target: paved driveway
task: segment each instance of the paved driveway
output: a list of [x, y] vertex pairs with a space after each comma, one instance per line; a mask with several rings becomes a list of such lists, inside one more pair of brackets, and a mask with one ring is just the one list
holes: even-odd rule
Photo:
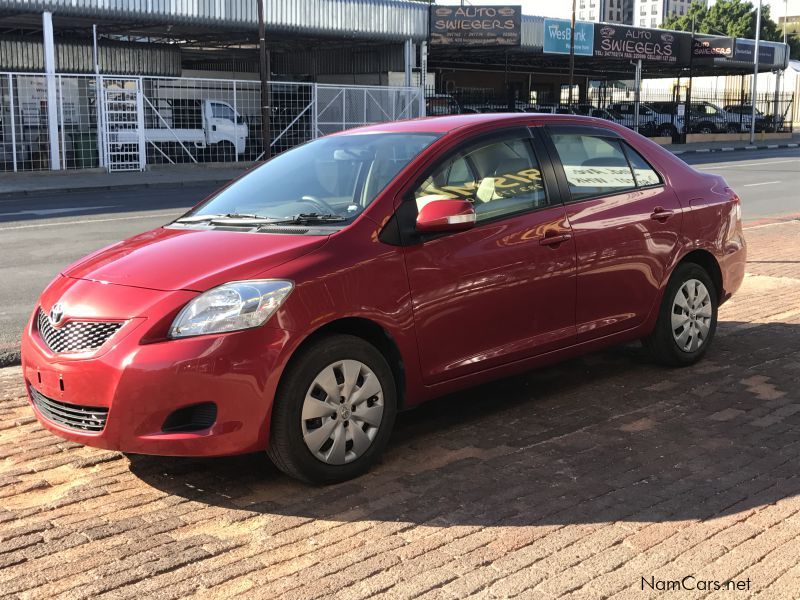
[[204, 597], [307, 598], [411, 598], [607, 598], [656, 597], [675, 580], [699, 589], [705, 581], [734, 579], [743, 590], [727, 593], [696, 589], [676, 594], [676, 598], [729, 597], [797, 598], [800, 593], [800, 436], [800, 221], [748, 230], [751, 259], [744, 288], [723, 310], [716, 344], [707, 359], [692, 369], [668, 370], [650, 365], [637, 346], [617, 349], [443, 399], [401, 416], [385, 460], [366, 477], [327, 488], [309, 488], [283, 477], [260, 455], [211, 460], [187, 460], [135, 457], [77, 446], [47, 434], [31, 417], [16, 368], [0, 370], [0, 595], [28, 598], [179, 598], [194, 593]]

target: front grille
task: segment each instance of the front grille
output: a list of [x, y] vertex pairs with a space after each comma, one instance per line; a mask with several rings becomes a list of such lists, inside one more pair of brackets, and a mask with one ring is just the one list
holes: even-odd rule
[[118, 330], [122, 327], [123, 322], [99, 321], [77, 321], [69, 322], [58, 328], [53, 326], [44, 311], [40, 308], [38, 314], [37, 321], [39, 333], [43, 341], [51, 351], [58, 353], [91, 351], [100, 347]]
[[89, 407], [70, 404], [54, 400], [45, 396], [29, 385], [30, 393], [34, 404], [40, 413], [50, 421], [67, 428], [79, 431], [98, 432], [103, 430], [107, 419], [108, 407]]

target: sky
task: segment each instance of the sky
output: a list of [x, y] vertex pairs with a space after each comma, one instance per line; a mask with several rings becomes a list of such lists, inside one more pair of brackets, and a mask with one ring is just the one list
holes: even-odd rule
[[[570, 18], [572, 0], [469, 0], [466, 4], [483, 5], [522, 5], [524, 14], [553, 17]], [[764, 5], [769, 4], [772, 18], [777, 22], [778, 18], [784, 14], [784, 0], [763, 0]], [[789, 0], [789, 6], [790, 14], [800, 14], [800, 0]], [[437, 0], [437, 4], [459, 4], [461, 0]], [[712, 5], [714, 0], [711, 0]]]

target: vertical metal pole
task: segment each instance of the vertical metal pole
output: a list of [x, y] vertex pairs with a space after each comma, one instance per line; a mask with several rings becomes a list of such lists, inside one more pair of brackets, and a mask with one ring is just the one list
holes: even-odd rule
[[63, 169], [66, 169], [65, 136], [64, 125], [65, 127], [63, 100], [63, 83], [62, 76], [58, 74], [58, 88], [59, 110], [60, 134], [61, 158], [61, 165]]
[[269, 160], [271, 153], [271, 121], [270, 116], [271, 110], [269, 78], [270, 76], [270, 70], [269, 59], [266, 47], [266, 17], [264, 7], [265, 0], [256, 0], [258, 12], [259, 28], [259, 65], [261, 85], [261, 107], [262, 129], [262, 141], [265, 159]]
[[10, 103], [11, 123], [11, 137], [12, 149], [13, 171], [17, 172], [18, 169], [17, 164], [16, 130], [15, 105], [13, 83], [13, 74], [7, 73]]
[[426, 116], [426, 109], [425, 98], [427, 91], [427, 77], [428, 55], [427, 41], [422, 41], [420, 45], [420, 86], [421, 90], [420, 101], [419, 115], [423, 117]]
[[[780, 85], [781, 79], [784, 73], [784, 70], [775, 70], [775, 88], [773, 104], [773, 132], [777, 133], [778, 127], [779, 103]], [[766, 122], [765, 124], [765, 131], [766, 129]]]
[[762, 0], [759, 0], [756, 19], [756, 31], [754, 53], [754, 67], [751, 97], [751, 111], [750, 134], [750, 143], [753, 144], [755, 140], [755, 123], [756, 107], [757, 85], [757, 80], [759, 65], [760, 41], [760, 32], [761, 18]]
[[[234, 122], [235, 124], [234, 131], [238, 130], [239, 120], [239, 112], [237, 106], [237, 83], [235, 79], [233, 82], [233, 106], [235, 114], [234, 117]], [[236, 151], [234, 151], [235, 162], [239, 162], [239, 153]]]
[[42, 15], [46, 84], [49, 152], [51, 170], [60, 170], [60, 155], [58, 141], [58, 124], [55, 70], [55, 51], [52, 18], [52, 12], [45, 11]]
[[692, 23], [689, 64], [688, 84], [686, 96], [686, 106], [684, 116], [684, 128], [685, 132], [688, 132], [690, 128], [690, 121], [692, 113], [691, 107], [692, 103], [693, 69], [694, 46], [695, 40], [695, 30], [696, 20], [693, 15]]
[[98, 163], [99, 167], [105, 167], [105, 151], [104, 153], [105, 136], [103, 132], [103, 112], [101, 104], [103, 102], [102, 83], [102, 79], [100, 75], [99, 60], [99, 54], [97, 38], [97, 27], [95, 23], [93, 26], [93, 64], [95, 77], [96, 107], [96, 126], [97, 130], [96, 139], [96, 146], [98, 154]]
[[315, 81], [312, 85], [311, 109], [312, 113], [312, 132], [311, 139], [316, 139], [319, 133], [318, 112], [318, 85]]
[[[572, 0], [571, 20], [570, 31], [569, 65], [569, 79], [568, 102], [569, 106], [571, 106], [573, 102], [574, 65], [575, 59], [575, 50], [574, 46], [575, 42], [575, 36], [574, 34], [576, 22], [576, 0]], [[561, 98], [559, 94], [559, 105], [561, 102]]]
[[412, 60], [413, 44], [411, 39], [407, 39], [404, 44], [404, 87], [411, 87], [412, 75]]
[[641, 58], [635, 62], [635, 87], [634, 94], [635, 92], [634, 101], [634, 130], [638, 133], [639, 129], [640, 115], [640, 98], [641, 86], [642, 64]]
[[144, 172], [146, 163], [146, 148], [144, 130], [144, 113], [143, 90], [142, 80], [140, 77], [136, 82], [136, 101], [137, 123], [138, 137], [139, 159], [139, 170]]

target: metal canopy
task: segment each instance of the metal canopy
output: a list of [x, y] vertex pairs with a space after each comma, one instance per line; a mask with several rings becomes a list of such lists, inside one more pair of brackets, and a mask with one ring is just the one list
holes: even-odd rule
[[[0, 13], [18, 18], [33, 14], [36, 21], [43, 11], [51, 11], [55, 17], [67, 17], [84, 26], [98, 21], [119, 23], [129, 30], [159, 32], [163, 35], [173, 33], [164, 29], [176, 29], [192, 38], [197, 31], [221, 34], [220, 30], [254, 33], [257, 28], [257, 7], [255, 0], [198, 1], [170, 0], [33, 0], [1, 0]], [[427, 38], [428, 4], [406, 0], [271, 0], [265, 0], [267, 32], [378, 41], [398, 41], [410, 38], [420, 42]]]

